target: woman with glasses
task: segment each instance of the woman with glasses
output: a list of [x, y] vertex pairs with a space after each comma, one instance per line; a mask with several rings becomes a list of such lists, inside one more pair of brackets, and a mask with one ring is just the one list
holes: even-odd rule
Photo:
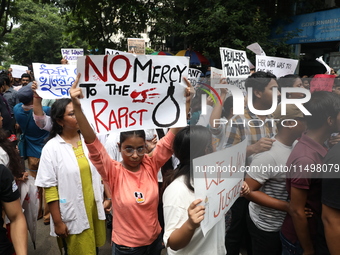
[[[112, 232], [112, 254], [156, 255], [160, 253], [162, 249], [161, 238], [161, 228], [158, 221], [157, 206], [158, 208], [158, 183], [157, 174], [160, 168], [173, 155], [172, 146], [175, 135], [179, 130], [172, 128], [157, 144], [151, 154], [146, 154], [145, 139], [145, 135], [144, 131], [130, 131], [121, 133], [120, 138], [119, 148], [122, 154], [122, 162], [112, 160], [96, 136], [81, 109], [81, 104], [79, 98], [83, 97], [81, 89], [77, 87], [79, 75], [75, 83], [74, 82], [70, 91], [75, 113], [81, 132], [84, 136], [86, 144], [89, 150], [90, 158], [92, 162], [96, 167], [105, 182], [109, 184], [112, 194], [113, 223]], [[191, 92], [190, 83], [186, 80], [188, 87], [186, 91], [187, 103], [187, 109], [189, 108]]]
[[58, 99], [52, 106], [51, 111], [52, 130], [51, 128], [49, 139], [43, 149], [40, 161], [39, 169], [35, 184], [45, 189], [45, 195], [51, 214], [53, 222], [51, 225], [51, 236], [59, 236], [58, 240], [63, 246], [67, 255], [80, 254], [94, 255], [98, 252], [97, 248], [105, 244], [106, 239], [105, 216], [103, 205], [103, 187], [100, 176], [93, 165], [88, 159], [88, 151], [80, 134], [71, 99]]

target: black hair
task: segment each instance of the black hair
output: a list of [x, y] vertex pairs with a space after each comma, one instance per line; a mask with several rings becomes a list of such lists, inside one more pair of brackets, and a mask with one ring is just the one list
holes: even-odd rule
[[[4, 85], [10, 86], [11, 85], [10, 83], [10, 79], [8, 75], [8, 74], [5, 73], [6, 71], [4, 73], [0, 75], [1, 82], [1, 86]], [[6, 84], [3, 84], [3, 80], [5, 83]]]
[[192, 113], [198, 111], [202, 110], [201, 109], [201, 107], [202, 97], [200, 97], [204, 94], [206, 94], [208, 98], [208, 95], [206, 91], [210, 91], [208, 90], [204, 90], [197, 88], [195, 94], [194, 98], [192, 100], [190, 107], [191, 107], [191, 111]]
[[51, 115], [50, 115], [52, 123], [52, 128], [50, 132], [49, 137], [47, 140], [49, 140], [53, 138], [58, 134], [61, 134], [63, 129], [61, 125], [58, 124], [58, 121], [63, 120], [64, 118], [65, 111], [68, 104], [71, 103], [71, 99], [69, 98], [61, 98], [63, 99], [59, 99], [54, 102], [51, 108]]
[[31, 77], [28, 73], [24, 73], [21, 75], [21, 79], [24, 78], [29, 78], [30, 82], [31, 81]]
[[24, 164], [16, 148], [11, 141], [8, 140], [8, 134], [4, 129], [0, 128], [0, 145], [2, 148], [7, 154], [9, 158], [8, 168], [10, 169], [13, 175], [14, 176], [18, 178], [22, 177], [22, 173], [24, 172]]
[[133, 130], [135, 131], [131, 131], [121, 132], [120, 135], [120, 145], [127, 139], [133, 136], [139, 137], [143, 139], [145, 142], [145, 138], [146, 136], [144, 130]]
[[340, 99], [339, 95], [331, 92], [325, 91], [319, 91], [312, 93], [311, 98], [308, 102], [304, 104], [305, 108], [312, 114], [310, 115], [305, 115], [305, 119], [307, 124], [307, 128], [313, 130], [320, 128], [327, 122], [328, 117], [336, 118], [340, 110]]
[[233, 96], [228, 96], [230, 97], [227, 97], [223, 104], [223, 110], [221, 116], [222, 117], [226, 117], [224, 118], [228, 119], [228, 117], [231, 113], [230, 111], [233, 107]]
[[202, 156], [207, 154], [207, 150], [212, 152], [212, 135], [208, 128], [198, 125], [194, 126], [188, 126], [179, 131], [176, 135], [173, 144], [173, 149], [175, 156], [180, 160], [180, 165], [173, 171], [168, 171], [169, 175], [164, 180], [163, 190], [173, 181], [177, 178], [184, 175], [185, 177], [185, 183], [189, 190], [194, 191], [191, 181], [193, 177], [193, 172], [192, 159]]
[[255, 99], [256, 98], [254, 92], [255, 90], [263, 92], [264, 91], [266, 86], [270, 83], [271, 79], [272, 79], [276, 80], [276, 76], [273, 74], [269, 72], [268, 72], [259, 71], [254, 73], [247, 78], [245, 82], [245, 87], [248, 88], [250, 87], [253, 88], [253, 99]]
[[286, 87], [293, 87], [294, 82], [295, 84], [296, 79], [301, 79], [299, 75], [295, 74], [289, 74], [284, 76], [280, 78], [279, 78], [277, 82], [279, 86], [279, 89], [281, 92], [281, 88]]

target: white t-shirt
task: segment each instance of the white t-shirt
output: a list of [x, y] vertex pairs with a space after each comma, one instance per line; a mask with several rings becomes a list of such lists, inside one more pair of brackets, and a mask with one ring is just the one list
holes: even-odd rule
[[[180, 228], [188, 219], [188, 214], [187, 210], [189, 206], [195, 199], [194, 193], [188, 189], [184, 182], [184, 175], [175, 179], [165, 190], [163, 196], [164, 222], [165, 222], [163, 239], [166, 247], [171, 233], [176, 229]], [[193, 255], [226, 255], [225, 244], [225, 219], [223, 216], [221, 220], [204, 236], [200, 227], [196, 229], [192, 238], [188, 245], [182, 249], [175, 251], [168, 247], [167, 248], [167, 254], [170, 255], [174, 254]]]
[[[292, 150], [292, 146], [287, 146], [276, 140], [273, 144], [270, 150], [254, 155], [253, 160], [250, 166], [250, 171], [246, 173], [253, 179], [262, 184], [261, 191], [274, 198], [285, 201], [288, 199], [288, 194], [286, 190], [286, 172], [282, 171], [286, 165], [287, 160]], [[282, 224], [286, 214], [286, 212], [279, 211], [274, 209], [259, 205], [253, 202], [249, 202], [249, 211], [250, 217], [256, 226], [263, 231], [276, 232], [280, 230]]]

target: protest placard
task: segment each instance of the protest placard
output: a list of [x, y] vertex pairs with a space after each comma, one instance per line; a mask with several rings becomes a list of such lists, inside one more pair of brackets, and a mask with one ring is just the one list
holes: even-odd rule
[[21, 78], [21, 75], [25, 73], [27, 73], [28, 67], [26, 66], [16, 65], [12, 64], [11, 63], [10, 68], [12, 68], [12, 77], [15, 78]]
[[77, 71], [82, 74], [78, 85], [83, 88], [84, 98], [82, 102], [83, 109], [86, 114], [89, 121], [93, 126], [97, 132], [121, 131], [154, 128], [158, 127], [185, 126], [186, 122], [185, 100], [184, 93], [186, 85], [182, 77], [188, 77], [188, 68], [189, 62], [186, 57], [174, 57], [146, 55], [122, 54], [118, 55], [92, 55], [78, 58]]
[[116, 55], [123, 54], [125, 53], [126, 55], [126, 52], [121, 51], [107, 48], [105, 48], [105, 55]]
[[33, 69], [36, 80], [38, 84], [37, 94], [38, 93], [40, 97], [47, 99], [54, 99], [61, 98], [70, 97], [69, 92], [72, 85], [76, 78], [77, 72], [76, 65], [49, 64], [48, 64], [40, 63], [33, 63]]
[[298, 64], [298, 60], [283, 58], [268, 56], [266, 56], [256, 55], [256, 71], [260, 71], [269, 72], [273, 73], [277, 78], [279, 78], [289, 74], [294, 74], [297, 66]]
[[203, 200], [202, 205], [205, 205], [205, 212], [204, 219], [200, 225], [204, 235], [217, 223], [224, 217], [226, 212], [228, 211], [239, 196], [243, 182], [244, 174], [244, 168], [246, 157], [247, 139], [238, 144], [228, 148], [197, 158], [193, 160], [194, 185], [195, 191], [195, 197]]
[[246, 48], [250, 50], [256, 54], [257, 55], [267, 56], [266, 55], [266, 54], [260, 45], [256, 42], [255, 43], [248, 45]]
[[145, 40], [140, 38], [128, 38], [128, 52], [131, 53], [140, 55], [141, 54], [145, 54]]
[[69, 64], [71, 64], [75, 65], [77, 61], [78, 57], [83, 56], [84, 56], [84, 50], [80, 48], [63, 48], [61, 49], [62, 57], [67, 60]]
[[191, 85], [195, 87], [197, 84], [199, 80], [202, 73], [199, 69], [191, 68], [189, 68], [188, 75], [188, 80], [190, 81]]
[[311, 79], [310, 84], [310, 92], [312, 93], [316, 91], [327, 91], [332, 92], [334, 83], [335, 75], [323, 74], [317, 74]]
[[245, 80], [250, 74], [250, 70], [247, 57], [246, 52], [241, 50], [235, 50], [233, 49], [220, 47], [220, 52], [222, 67], [224, 74], [227, 79], [227, 83], [238, 87], [244, 91], [244, 94], [246, 94], [245, 85], [244, 87]]
[[216, 67], [211, 67], [210, 84], [211, 88], [212, 87], [216, 86], [214, 85], [221, 82], [221, 79], [226, 78], [222, 69], [214, 68]]

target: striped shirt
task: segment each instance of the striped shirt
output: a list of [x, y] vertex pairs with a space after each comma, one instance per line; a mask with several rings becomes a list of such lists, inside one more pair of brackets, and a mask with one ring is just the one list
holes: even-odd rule
[[[231, 146], [237, 144], [247, 138], [248, 140], [248, 145], [252, 145], [264, 137], [268, 138], [273, 137], [276, 133], [276, 126], [274, 121], [272, 122], [273, 117], [271, 114], [265, 117], [270, 121], [262, 121], [258, 116], [254, 114], [249, 111], [248, 107], [245, 107], [244, 111], [244, 115], [236, 115], [231, 119], [229, 121], [227, 125], [226, 132], [226, 139], [223, 147], [226, 148]], [[249, 165], [253, 157], [251, 156], [247, 158], [247, 164]]]
[[[274, 198], [285, 201], [288, 199], [288, 194], [286, 190], [286, 174], [283, 170], [290, 154], [292, 150], [292, 146], [287, 146], [276, 140], [269, 151], [263, 152], [255, 155], [250, 166], [250, 171], [246, 173], [253, 179], [262, 184], [261, 191]], [[249, 213], [252, 220], [257, 227], [264, 231], [275, 232], [279, 231], [284, 220], [286, 212], [279, 211], [274, 209], [259, 205], [253, 202], [249, 202]]]

